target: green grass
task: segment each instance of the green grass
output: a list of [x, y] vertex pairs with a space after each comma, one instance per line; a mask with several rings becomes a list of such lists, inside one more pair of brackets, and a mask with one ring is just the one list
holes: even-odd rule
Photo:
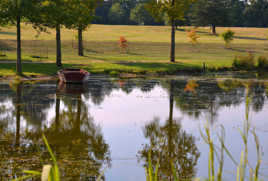
[[[193, 47], [189, 41], [185, 29], [189, 29], [189, 27], [176, 31], [176, 63], [169, 63], [170, 41], [170, 27], [166, 26], [120, 26], [98, 25], [93, 25], [84, 32], [84, 40], [85, 56], [81, 57], [77, 56], [77, 47], [76, 32], [72, 30], [62, 29], [62, 44], [63, 64], [70, 66], [83, 67], [94, 73], [108, 73], [114, 71], [129, 73], [160, 73], [158, 72], [171, 73], [177, 71], [198, 69], [202, 68], [204, 61], [208, 68], [214, 68], [231, 67], [234, 56], [245, 55], [249, 50], [257, 57], [261, 55], [266, 56], [268, 52], [268, 43], [266, 39], [268, 33], [266, 29], [262, 28], [229, 28], [236, 33], [230, 49], [225, 48], [223, 40], [219, 36], [211, 35], [208, 28], [199, 28], [196, 33], [200, 36], [197, 47]], [[23, 62], [27, 62], [23, 70], [26, 75], [49, 75], [56, 72], [56, 67], [52, 65], [55, 61], [56, 57], [55, 42], [55, 30], [47, 30], [51, 33], [42, 33], [36, 38], [37, 32], [29, 25], [22, 25], [22, 46]], [[7, 27], [0, 30], [0, 51], [7, 56], [0, 56], [0, 62], [14, 62], [16, 59], [16, 31], [15, 27]], [[118, 42], [120, 36], [124, 36], [128, 40], [129, 50], [127, 54], [120, 54]], [[6, 64], [0, 63], [0, 76], [13, 75], [15, 68], [10, 64]], [[228, 28], [217, 28], [218, 33], [225, 32]], [[37, 62], [46, 64], [39, 65], [35, 64]], [[42, 58], [33, 58], [33, 56], [39, 56]]]

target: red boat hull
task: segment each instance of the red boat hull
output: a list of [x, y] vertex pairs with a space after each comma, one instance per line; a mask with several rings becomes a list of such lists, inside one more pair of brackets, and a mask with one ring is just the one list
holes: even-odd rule
[[88, 72], [82, 69], [78, 69], [68, 68], [67, 69], [63, 69], [58, 71], [58, 75], [61, 82], [68, 83], [81, 83], [85, 82], [88, 78], [89, 74]]

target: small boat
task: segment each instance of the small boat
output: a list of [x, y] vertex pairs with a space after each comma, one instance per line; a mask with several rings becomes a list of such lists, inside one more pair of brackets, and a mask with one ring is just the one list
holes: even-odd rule
[[67, 69], [62, 69], [58, 71], [58, 76], [61, 82], [68, 83], [81, 83], [85, 82], [88, 78], [89, 74], [89, 72], [85, 71], [87, 70], [72, 68], [65, 68]]

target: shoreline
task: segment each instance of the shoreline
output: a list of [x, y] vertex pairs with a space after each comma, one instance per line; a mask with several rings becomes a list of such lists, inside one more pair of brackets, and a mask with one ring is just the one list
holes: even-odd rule
[[[166, 73], [162, 72], [160, 74], [156, 73], [121, 73], [117, 74], [103, 73], [97, 73], [99, 74], [91, 73], [90, 77], [91, 76], [95, 78], [97, 77], [106, 78], [118, 78], [123, 79], [142, 78], [146, 79], [147, 78], [162, 78], [183, 77], [185, 76], [190, 77], [204, 77], [217, 79], [221, 78], [222, 79], [228, 78], [237, 79], [268, 79], [268, 72], [253, 70], [255, 71], [233, 71], [228, 70], [224, 71], [215, 71], [199, 72], [179, 71], [173, 74]], [[22, 75], [24, 76], [10, 75], [0, 76], [0, 82], [2, 82], [9, 81], [7, 82], [16, 81], [58, 81], [58, 77], [56, 73], [52, 75]]]

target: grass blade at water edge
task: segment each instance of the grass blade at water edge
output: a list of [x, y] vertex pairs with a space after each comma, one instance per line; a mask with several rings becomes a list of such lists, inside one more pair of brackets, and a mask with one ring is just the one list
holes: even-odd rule
[[43, 139], [46, 146], [53, 161], [53, 165], [50, 173], [50, 177], [51, 181], [60, 181], [60, 177], [59, 170], [57, 163], [56, 157], [54, 155], [51, 148], [50, 147], [46, 138], [44, 134], [42, 134]]

